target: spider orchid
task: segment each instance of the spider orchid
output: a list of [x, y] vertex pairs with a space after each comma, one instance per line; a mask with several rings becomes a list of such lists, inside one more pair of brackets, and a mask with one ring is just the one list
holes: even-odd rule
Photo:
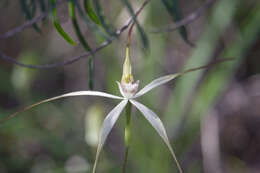
[[122, 77], [121, 82], [117, 82], [120, 92], [122, 96], [116, 96], [108, 93], [96, 91], [80, 91], [72, 92], [54, 97], [38, 102], [10, 115], [4, 119], [0, 121], [2, 123], [9, 119], [14, 117], [18, 114], [34, 107], [41, 104], [59, 99], [67, 97], [80, 96], [98, 96], [115, 99], [121, 100], [121, 102], [115, 107], [109, 113], [104, 120], [102, 125], [99, 138], [99, 142], [97, 148], [96, 156], [93, 169], [93, 173], [95, 173], [96, 168], [98, 159], [101, 151], [109, 134], [125, 107], [127, 107], [127, 104], [135, 106], [155, 129], [159, 135], [163, 140], [167, 146], [171, 154], [177, 165], [179, 172], [182, 173], [182, 170], [178, 162], [174, 152], [171, 146], [163, 124], [159, 117], [151, 110], [144, 105], [135, 100], [137, 98], [145, 94], [153, 89], [170, 81], [183, 74], [197, 70], [203, 69], [208, 67], [209, 65], [202, 66], [197, 68], [190, 69], [182, 72], [163, 76], [154, 80], [147, 85], [139, 91], [138, 90], [139, 81], [134, 82], [131, 70], [131, 66], [129, 56], [129, 47], [127, 47], [126, 52], [126, 56], [125, 61], [123, 67], [123, 73]]

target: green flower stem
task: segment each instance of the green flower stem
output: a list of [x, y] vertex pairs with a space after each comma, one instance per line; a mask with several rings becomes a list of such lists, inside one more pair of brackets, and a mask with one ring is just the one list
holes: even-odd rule
[[126, 168], [128, 155], [130, 143], [130, 137], [131, 133], [130, 128], [131, 112], [131, 103], [128, 102], [128, 103], [126, 107], [126, 120], [125, 135], [125, 156], [123, 165], [123, 169], [122, 173], [125, 173], [126, 172]]

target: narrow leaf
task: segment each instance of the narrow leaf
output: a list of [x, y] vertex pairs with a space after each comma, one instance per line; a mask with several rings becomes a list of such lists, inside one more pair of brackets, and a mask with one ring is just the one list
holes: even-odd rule
[[70, 37], [63, 29], [57, 20], [55, 20], [54, 22], [53, 20], [53, 25], [54, 25], [58, 33], [70, 44], [74, 46], [75, 45], [77, 44], [70, 38]]
[[149, 49], [149, 41], [147, 36], [139, 23], [135, 15], [135, 13], [129, 1], [127, 0], [121, 0], [123, 3], [127, 8], [135, 23], [141, 39], [143, 46], [145, 49]]
[[75, 91], [77, 92], [73, 92], [69, 93], [54, 97], [44, 100], [41, 101], [31, 105], [24, 108], [19, 111], [15, 112], [15, 113], [8, 116], [2, 120], [0, 120], [0, 124], [12, 118], [17, 116], [18, 114], [26, 111], [32, 109], [32, 108], [41, 104], [45, 103], [59, 99], [67, 97], [80, 96], [98, 96], [110, 98], [115, 99], [124, 99], [124, 98], [117, 96], [102, 92], [96, 91]]
[[94, 88], [94, 60], [91, 56], [88, 61], [88, 65], [89, 79], [88, 83], [90, 90], [93, 90]]
[[171, 146], [165, 129], [163, 124], [157, 115], [151, 110], [147, 108], [147, 107], [140, 103], [136, 101], [132, 100], [129, 101], [144, 115], [144, 116], [148, 121], [154, 128], [163, 140], [167, 146], [171, 153], [171, 154], [175, 161], [177, 166], [180, 173], [182, 173], [182, 170], [174, 152]]
[[[182, 15], [178, 0], [162, 0], [162, 1], [166, 8], [169, 13], [173, 19], [173, 21], [174, 21], [178, 22], [179, 21], [183, 18]], [[194, 46], [193, 43], [190, 42], [188, 37], [188, 33], [186, 28], [187, 27], [183, 26], [181, 28], [180, 26], [179, 32], [183, 40], [188, 44], [192, 46]]]
[[114, 36], [115, 38], [116, 34], [115, 29], [109, 24], [106, 22], [106, 19], [104, 15], [103, 16], [103, 11], [101, 6], [99, 2], [99, 0], [94, 0], [93, 3], [95, 9], [97, 13], [97, 15], [100, 21], [101, 25], [104, 29], [110, 36]]
[[77, 9], [77, 13], [78, 12], [81, 19], [87, 24], [91, 31], [95, 33], [99, 36], [103, 37], [105, 39], [110, 39], [106, 33], [103, 33], [105, 32], [101, 30], [98, 25], [91, 20], [87, 14], [86, 16], [81, 8], [81, 6], [78, 2], [78, 1], [73, 0], [74, 4]]
[[[36, 11], [36, 5], [34, 1], [31, 1], [30, 5], [29, 3], [28, 5], [27, 0], [20, 0], [21, 7], [24, 13], [25, 17], [27, 20], [31, 20], [34, 16]], [[40, 29], [37, 24], [34, 24], [32, 25], [35, 31], [39, 33], [41, 32]], [[31, 6], [31, 10], [30, 8]]]
[[91, 5], [91, 0], [84, 0], [84, 7], [87, 14], [93, 22], [94, 22], [99, 25], [101, 24], [101, 23], [97, 15], [96, 15], [94, 10]]
[[[80, 30], [75, 13], [75, 6], [73, 1], [71, 0], [67, 3], [69, 3], [69, 11], [76, 34], [80, 42], [84, 48], [85, 50], [90, 52], [92, 51], [89, 45], [86, 40], [85, 40], [83, 35]], [[89, 87], [92, 91], [94, 87], [94, 67], [93, 58], [91, 57], [89, 57], [88, 67], [89, 73]]]
[[75, 13], [75, 6], [73, 2], [71, 1], [73, 0], [70, 0], [68, 3], [69, 10], [69, 14], [70, 14], [74, 29], [75, 32], [80, 42], [86, 51], [91, 51], [91, 48], [90, 47], [84, 38], [83, 34], [82, 34], [79, 26], [77, 20]]
[[[46, 8], [45, 0], [39, 0], [39, 4], [41, 12], [44, 13], [47, 11], [47, 6]], [[41, 20], [44, 21], [45, 21], [47, 17], [45, 17]]]
[[57, 16], [57, 10], [55, 6], [56, 0], [51, 0], [51, 1], [53, 8], [52, 12], [53, 20], [53, 24], [57, 31], [68, 43], [72, 45], [76, 45], [76, 44], [71, 38], [63, 29], [59, 23]]
[[119, 116], [127, 104], [128, 102], [128, 100], [124, 100], [118, 104], [106, 117], [102, 125], [97, 150], [95, 161], [92, 173], [95, 173], [96, 168], [99, 156], [104, 144], [106, 140], [108, 135], [112, 129], [115, 124], [115, 123], [119, 117]]

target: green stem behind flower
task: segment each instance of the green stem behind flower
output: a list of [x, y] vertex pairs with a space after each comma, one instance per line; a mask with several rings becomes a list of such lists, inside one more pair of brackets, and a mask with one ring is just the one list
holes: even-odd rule
[[130, 143], [131, 130], [130, 128], [131, 112], [131, 103], [128, 103], [126, 107], [126, 119], [125, 134], [125, 156], [124, 160], [122, 173], [125, 173], [126, 172], [126, 168], [128, 156], [129, 149]]

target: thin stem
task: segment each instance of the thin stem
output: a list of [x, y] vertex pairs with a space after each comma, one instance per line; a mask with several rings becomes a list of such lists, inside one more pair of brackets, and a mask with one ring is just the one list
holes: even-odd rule
[[146, 0], [141, 7], [136, 13], [134, 17], [133, 19], [132, 17], [133, 21], [133, 22], [130, 27], [128, 32], [128, 36], [127, 47], [130, 47], [131, 36], [134, 25], [136, 24], [134, 18], [137, 18], [138, 16], [146, 5], [150, 0]]
[[[45, 12], [44, 12], [38, 16], [32, 19], [27, 21], [23, 24], [19, 26], [12, 29], [11, 29], [5, 33], [1, 35], [0, 36], [0, 40], [5, 39], [6, 39], [15, 35], [16, 34], [21, 32], [25, 29], [30, 27], [43, 19], [47, 17], [50, 11], [53, 10], [53, 7], [52, 7], [49, 9]], [[57, 0], [57, 1], [54, 6], [59, 5], [57, 4], [61, 4], [67, 1], [63, 0], [59, 0], [59, 1]]]
[[128, 157], [129, 147], [126, 147], [125, 151], [125, 155], [123, 167], [122, 173], [126, 173], [126, 168]]
[[126, 168], [128, 156], [129, 149], [130, 143], [130, 135], [131, 135], [130, 131], [130, 127], [131, 113], [131, 103], [128, 102], [128, 103], [126, 107], [126, 119], [125, 134], [125, 156], [124, 160], [122, 173], [126, 173]]

